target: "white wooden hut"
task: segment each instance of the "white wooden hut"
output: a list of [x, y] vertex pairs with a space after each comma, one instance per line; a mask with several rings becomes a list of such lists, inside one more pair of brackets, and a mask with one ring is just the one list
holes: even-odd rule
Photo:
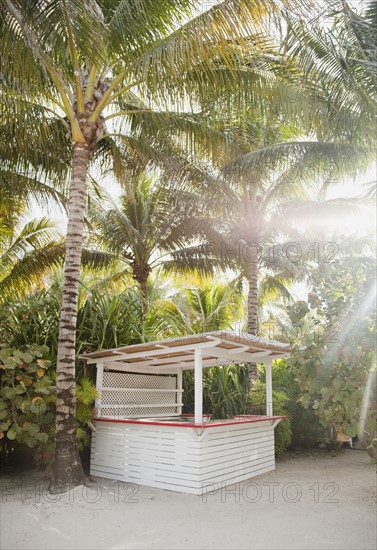
[[[91, 475], [132, 483], [187, 493], [200, 494], [274, 470], [275, 466], [274, 441], [274, 429], [283, 417], [273, 415], [271, 364], [274, 359], [288, 356], [290, 349], [287, 344], [260, 338], [249, 334], [222, 331], [201, 334], [89, 353], [79, 356], [89, 364], [96, 364], [98, 395], [91, 451]], [[225, 420], [214, 420], [207, 414], [203, 414], [202, 368], [251, 362], [264, 362], [266, 369], [266, 413], [259, 416], [239, 416]], [[182, 374], [185, 369], [194, 369], [195, 387], [195, 414], [190, 416], [182, 414], [183, 401]]]

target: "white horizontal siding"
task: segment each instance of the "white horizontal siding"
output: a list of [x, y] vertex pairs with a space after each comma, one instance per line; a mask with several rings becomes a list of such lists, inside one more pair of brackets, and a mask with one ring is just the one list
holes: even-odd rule
[[92, 439], [91, 462], [91, 474], [112, 479], [178, 491], [199, 494], [213, 489], [218, 484], [228, 485], [274, 469], [274, 433], [273, 424], [269, 421], [257, 423], [228, 425], [201, 429], [197, 428], [104, 422], [98, 421]]
[[213, 490], [221, 486], [226, 486], [238, 482], [243, 481], [270, 471], [274, 470], [275, 466], [273, 458], [269, 461], [259, 461], [247, 470], [228, 471], [213, 477], [199, 480], [191, 479], [187, 479], [180, 475], [161, 475], [157, 470], [152, 473], [142, 470], [122, 470], [111, 468], [98, 466], [91, 468], [91, 475], [137, 484], [200, 495]]

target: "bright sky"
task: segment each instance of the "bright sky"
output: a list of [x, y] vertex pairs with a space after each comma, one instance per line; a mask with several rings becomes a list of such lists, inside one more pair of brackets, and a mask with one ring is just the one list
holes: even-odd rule
[[[353, 214], [346, 217], [340, 216], [332, 221], [334, 229], [338, 229], [348, 234], [369, 235], [376, 238], [376, 229], [377, 225], [376, 210], [376, 203], [371, 202], [369, 203], [355, 205], [355, 210]], [[357, 179], [347, 179], [332, 187], [328, 190], [327, 198], [330, 199], [341, 197], [348, 198], [357, 197], [366, 192], [365, 185], [371, 182], [376, 182], [377, 176], [377, 163], [370, 167], [368, 171]]]
[[[346, 216], [342, 215], [327, 222], [329, 232], [340, 231], [347, 235], [356, 234], [359, 236], [366, 235], [376, 238], [376, 228], [377, 224], [376, 211], [376, 204], [371, 203], [367, 204], [355, 204], [355, 212]], [[347, 179], [330, 188], [327, 195], [328, 199], [343, 197], [345, 198], [358, 197], [365, 191], [365, 184], [376, 180], [377, 174], [377, 168], [375, 164], [364, 174], [360, 176], [357, 180], [351, 179]], [[52, 205], [49, 209], [40, 207], [34, 200], [29, 211], [28, 217], [39, 217], [43, 215], [47, 215], [58, 222], [60, 228], [63, 233], [66, 231], [66, 215], [56, 207]], [[119, 189], [116, 183], [108, 176], [103, 180], [107, 193], [115, 199], [118, 195]], [[325, 220], [319, 218], [318, 221], [322, 228]]]

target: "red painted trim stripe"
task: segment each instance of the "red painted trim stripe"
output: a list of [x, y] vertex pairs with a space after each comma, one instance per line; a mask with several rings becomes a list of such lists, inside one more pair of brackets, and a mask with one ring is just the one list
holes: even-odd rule
[[253, 417], [248, 417], [244, 416], [242, 420], [236, 420], [229, 422], [220, 422], [196, 424], [194, 423], [181, 423], [175, 422], [149, 421], [133, 419], [117, 419], [105, 418], [101, 417], [95, 419], [96, 421], [105, 422], [126, 423], [133, 424], [138, 424], [156, 426], [171, 426], [183, 428], [207, 428], [242, 424], [263, 422], [264, 421], [270, 421], [274, 422], [275, 420], [288, 418], [287, 416], [283, 416], [261, 417], [257, 416]]

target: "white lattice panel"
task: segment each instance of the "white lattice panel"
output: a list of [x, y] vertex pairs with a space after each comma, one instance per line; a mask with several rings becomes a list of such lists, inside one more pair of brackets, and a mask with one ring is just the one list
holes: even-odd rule
[[169, 407], [149, 407], [145, 406], [141, 408], [137, 408], [134, 406], [125, 404], [117, 406], [109, 407], [101, 407], [101, 417], [110, 417], [115, 419], [122, 418], [152, 417], [166, 415], [171, 415], [176, 413], [176, 405]]
[[111, 405], [120, 405], [126, 403], [138, 405], [143, 404], [159, 404], [164, 405], [168, 404], [171, 405], [175, 403], [176, 399], [176, 392], [139, 392], [126, 389], [121, 391], [103, 390], [102, 397], [102, 406]]
[[176, 414], [181, 401], [181, 394], [177, 389], [177, 376], [134, 374], [136, 373], [122, 373], [105, 370], [103, 373], [102, 388], [98, 388], [101, 396], [100, 400], [99, 415], [115, 418], [148, 417]]
[[122, 388], [158, 389], [176, 389], [176, 376], [150, 375], [130, 373], [122, 373], [104, 370], [103, 377], [103, 387]]

